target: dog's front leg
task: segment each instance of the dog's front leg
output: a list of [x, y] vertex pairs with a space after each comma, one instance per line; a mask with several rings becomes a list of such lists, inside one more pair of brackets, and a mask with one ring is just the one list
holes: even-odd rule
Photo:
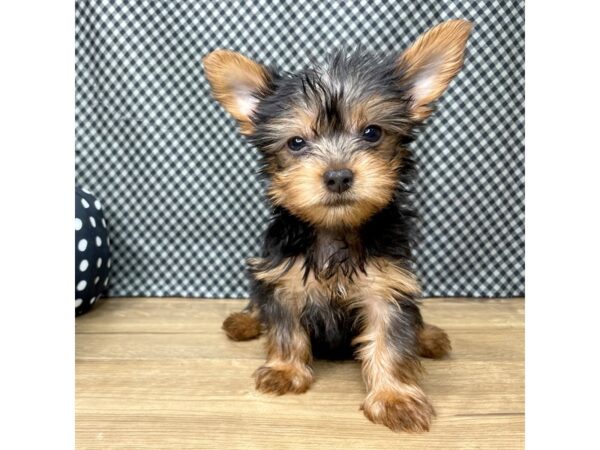
[[417, 353], [417, 326], [420, 318], [418, 307], [408, 300], [400, 301], [373, 296], [362, 300], [359, 304], [363, 327], [361, 334], [354, 341], [359, 345], [357, 355], [362, 364], [363, 377], [367, 387], [367, 396], [361, 407], [366, 417], [375, 423], [383, 424], [396, 431], [428, 431], [434, 410], [418, 383], [421, 367]]
[[263, 314], [267, 324], [267, 361], [255, 371], [256, 388], [263, 392], [280, 395], [288, 392], [303, 393], [308, 389], [313, 380], [312, 370], [310, 366], [312, 359], [310, 339], [300, 322], [299, 313], [296, 308], [292, 308], [290, 299], [282, 299], [274, 295], [263, 309]]

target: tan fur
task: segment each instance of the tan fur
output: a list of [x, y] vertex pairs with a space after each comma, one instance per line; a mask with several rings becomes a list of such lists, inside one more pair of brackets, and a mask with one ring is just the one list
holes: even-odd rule
[[359, 290], [355, 307], [359, 307], [364, 331], [352, 342], [359, 346], [356, 355], [362, 363], [362, 372], [368, 394], [361, 408], [369, 419], [376, 423], [381, 423], [397, 431], [427, 431], [435, 413], [431, 405], [418, 385], [422, 372], [421, 364], [417, 358], [403, 358], [394, 351], [387, 339], [387, 332], [391, 324], [391, 315], [401, 308], [396, 299], [404, 293], [415, 295], [419, 292], [419, 286], [414, 276], [409, 272], [382, 259], [369, 264], [367, 275], [359, 286]]
[[298, 394], [306, 392], [312, 383], [313, 379], [312, 371], [308, 365], [276, 360], [270, 360], [264, 365], [258, 368], [254, 373], [256, 389], [264, 393], [280, 395], [287, 393], [294, 393]]
[[399, 360], [397, 355], [390, 349], [386, 333], [390, 326], [390, 317], [400, 306], [389, 299], [374, 296], [360, 299], [361, 307], [361, 320], [363, 324], [363, 332], [353, 340], [353, 344], [358, 345], [357, 358], [362, 361], [363, 377], [369, 390], [377, 390], [401, 387], [404, 384], [417, 384], [422, 371], [418, 359], [410, 360]]
[[268, 359], [278, 360], [292, 362], [300, 362], [306, 364], [312, 363], [312, 357], [310, 344], [310, 340], [306, 332], [300, 325], [297, 320], [290, 335], [284, 342], [281, 342], [281, 336], [278, 336], [276, 330], [272, 329], [268, 331], [266, 345]]
[[[387, 123], [390, 118], [398, 114], [398, 103], [394, 100], [385, 99], [376, 95], [366, 98], [362, 98], [344, 110], [344, 115], [346, 127], [352, 132], [358, 135], [369, 125], [383, 125]], [[393, 129], [397, 133], [402, 133], [406, 131], [401, 129]], [[390, 147], [396, 148], [394, 144], [390, 142]], [[384, 141], [383, 145], [385, 148], [386, 144]]]
[[274, 174], [267, 193], [275, 205], [282, 205], [299, 217], [315, 225], [327, 228], [333, 228], [342, 224], [349, 227], [356, 227], [363, 223], [391, 200], [396, 183], [396, 172], [402, 163], [398, 158], [386, 159], [380, 153], [374, 152], [359, 152], [352, 155], [349, 160], [338, 165], [352, 170], [354, 174], [353, 188], [344, 195], [349, 204], [331, 206], [328, 201], [335, 200], [327, 190], [323, 182], [323, 174], [337, 165], [325, 158], [312, 156], [304, 159]]
[[370, 118], [373, 116], [372, 112], [374, 108], [380, 108], [381, 99], [377, 97], [373, 97], [365, 101], [364, 101], [355, 105], [346, 112], [346, 122], [349, 129], [355, 133], [357, 133], [372, 122], [376, 124], [376, 121]]
[[[390, 201], [397, 183], [397, 172], [401, 169], [404, 152], [398, 153], [395, 137], [386, 134], [369, 152], [357, 152], [348, 157], [339, 153], [339, 143], [321, 135], [317, 142], [312, 142], [317, 128], [319, 111], [311, 109], [311, 105], [296, 105], [293, 109], [264, 125], [265, 129], [273, 131], [273, 135], [280, 135], [282, 139], [271, 144], [270, 151], [277, 152], [278, 164], [270, 168], [271, 182], [267, 193], [274, 204], [283, 206], [295, 215], [312, 224], [324, 228], [359, 226]], [[342, 118], [348, 131], [358, 136], [366, 126], [385, 121], [386, 117], [396, 113], [397, 106], [392, 102], [385, 103], [379, 96], [354, 103], [350, 102], [343, 111]], [[327, 170], [349, 168], [354, 174], [353, 188], [343, 195], [348, 204], [334, 205], [330, 203], [340, 199], [339, 195], [328, 192], [322, 179]], [[286, 150], [287, 139], [298, 135], [311, 143], [311, 154], [300, 159]]]
[[261, 324], [256, 314], [252, 314], [248, 312], [238, 312], [232, 314], [225, 319], [222, 326], [229, 338], [235, 341], [243, 341], [257, 338], [261, 333]]
[[406, 70], [405, 79], [411, 79], [426, 72], [432, 74], [432, 82], [423, 91], [413, 92], [414, 102], [412, 109], [413, 118], [417, 120], [423, 120], [428, 117], [432, 110], [429, 105], [442, 95], [451, 81], [462, 68], [466, 43], [472, 28], [471, 22], [464, 20], [449, 20], [432, 28], [418, 38], [413, 45], [402, 54], [399, 60], [399, 66]]
[[374, 297], [390, 302], [394, 302], [398, 295], [409, 294], [416, 297], [420, 292], [420, 286], [416, 277], [413, 273], [392, 263], [384, 258], [373, 258], [366, 267], [367, 275], [361, 279], [362, 283], [360, 284], [361, 296]]
[[254, 374], [257, 389], [262, 392], [280, 395], [290, 392], [295, 393], [303, 393], [309, 388], [313, 380], [312, 370], [309, 365], [312, 361], [309, 336], [297, 323], [292, 332], [291, 339], [286, 339], [285, 343], [280, 342], [280, 338], [275, 330], [269, 330], [267, 337], [267, 362], [257, 369]]
[[374, 423], [382, 424], [395, 431], [420, 432], [428, 431], [432, 420], [435, 415], [435, 411], [420, 387], [413, 385], [402, 385], [392, 389], [376, 390], [369, 392], [361, 407], [366, 417]]
[[288, 259], [276, 267], [265, 270], [257, 270], [264, 261], [260, 258], [253, 258], [248, 260], [249, 266], [255, 270], [254, 275], [256, 279], [276, 286], [275, 295], [287, 305], [299, 312], [308, 301], [328, 301], [333, 298], [337, 298], [352, 307], [359, 307], [353, 303], [375, 297], [386, 302], [395, 304], [397, 296], [405, 294], [415, 296], [420, 293], [420, 287], [416, 276], [409, 271], [394, 264], [383, 258], [373, 258], [365, 265], [365, 273], [359, 272], [350, 278], [338, 273], [332, 277], [324, 279], [318, 277], [310, 270], [305, 283], [304, 278], [305, 271], [304, 266], [305, 262], [303, 258], [299, 257], [292, 260]]
[[[318, 123], [319, 111], [316, 104], [310, 105], [301, 103], [293, 105], [289, 111], [283, 111], [280, 116], [272, 119], [263, 125], [266, 131], [271, 132], [273, 136], [280, 136], [280, 139], [273, 142], [268, 149], [274, 152], [285, 149], [288, 139], [298, 135], [311, 143], [318, 136]], [[345, 128], [348, 132], [358, 136], [367, 125], [385, 124], [388, 118], [397, 114], [398, 106], [397, 102], [384, 99], [378, 96], [373, 96], [369, 98], [361, 98], [355, 101], [348, 99], [345, 106], [339, 110]], [[383, 141], [376, 147], [382, 158], [389, 158], [396, 150], [394, 139], [385, 139], [390, 137], [385, 135]], [[297, 158], [282, 151], [279, 155], [284, 166], [292, 165]], [[315, 149], [317, 153], [326, 160], [329, 155], [323, 149]], [[404, 130], [394, 129], [395, 133], [409, 130]]]
[[[295, 322], [291, 331], [291, 335], [282, 338], [275, 329], [268, 330], [266, 343], [267, 355], [267, 362], [255, 372], [256, 388], [262, 392], [280, 395], [288, 392], [299, 393], [306, 392], [313, 380], [312, 371], [310, 367], [312, 356], [309, 337], [299, 322], [300, 313], [306, 301], [306, 297], [302, 295], [302, 278], [300, 274], [301, 267], [299, 261], [287, 261], [280, 266], [273, 269], [255, 272], [255, 278], [277, 285], [274, 295], [283, 308], [287, 309], [291, 312]], [[251, 268], [259, 266], [262, 261], [258, 258], [249, 261]]]
[[403, 359], [393, 351], [386, 338], [386, 331], [389, 326], [389, 316], [394, 305], [388, 301], [376, 298], [364, 303], [364, 331], [353, 341], [360, 346], [356, 356], [362, 363], [362, 372], [368, 393], [361, 407], [366, 417], [375, 423], [383, 424], [396, 431], [427, 431], [435, 412], [418, 383], [422, 372], [422, 368], [418, 359]]
[[211, 84], [213, 95], [223, 106], [239, 123], [242, 134], [250, 135], [254, 128], [251, 118], [246, 111], [241, 110], [238, 97], [240, 90], [245, 89], [257, 93], [266, 89], [268, 77], [266, 69], [261, 65], [238, 53], [227, 50], [216, 50], [204, 57], [203, 64], [207, 78]]
[[[276, 151], [285, 147], [288, 139], [295, 136], [300, 136], [307, 140], [311, 140], [315, 137], [314, 128], [314, 121], [316, 113], [300, 105], [296, 105], [289, 111], [284, 112], [278, 117], [272, 119], [264, 125], [266, 131], [270, 132], [274, 135], [281, 135], [281, 140], [275, 142], [273, 150]], [[294, 160], [294, 157], [290, 155], [285, 156], [289, 156], [289, 160]], [[281, 130], [286, 130], [282, 134]]]
[[[298, 316], [305, 305], [312, 288], [312, 276], [309, 281], [308, 287], [304, 284], [303, 279], [304, 271], [303, 266], [304, 260], [301, 258], [291, 259], [286, 260], [280, 265], [270, 269], [262, 270], [255, 270], [254, 277], [258, 280], [271, 284], [275, 286], [274, 296], [287, 308]], [[260, 267], [263, 262], [261, 258], [254, 258], [248, 261], [251, 268]]]
[[425, 324], [419, 331], [418, 338], [418, 351], [420, 355], [427, 358], [439, 359], [448, 355], [452, 349], [450, 340], [447, 334], [443, 330], [436, 326], [429, 324]]
[[248, 267], [252, 270], [256, 279], [262, 281], [272, 284], [277, 282], [280, 278], [290, 271], [291, 267], [295, 265], [295, 259], [287, 259], [281, 264], [272, 268], [264, 269], [265, 260], [262, 258], [248, 258], [247, 263]]

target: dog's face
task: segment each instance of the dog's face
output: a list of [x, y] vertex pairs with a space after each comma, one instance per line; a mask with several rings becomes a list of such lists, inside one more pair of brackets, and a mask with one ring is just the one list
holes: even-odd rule
[[397, 188], [407, 153], [405, 145], [412, 140], [415, 127], [422, 123], [432, 111], [431, 105], [443, 92], [462, 66], [465, 46], [471, 27], [469, 21], [453, 20], [436, 26], [420, 37], [410, 48], [400, 55], [381, 57], [363, 52], [348, 54], [341, 52], [331, 55], [323, 65], [292, 74], [281, 74], [231, 51], [217, 50], [204, 58], [203, 63], [215, 97], [239, 123], [241, 131], [264, 153], [263, 171], [269, 178], [268, 194], [273, 203], [282, 206], [298, 217], [318, 227], [334, 228], [359, 226], [391, 201]]

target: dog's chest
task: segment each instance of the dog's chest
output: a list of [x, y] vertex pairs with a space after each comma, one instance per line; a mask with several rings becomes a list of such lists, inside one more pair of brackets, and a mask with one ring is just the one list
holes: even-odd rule
[[362, 246], [359, 237], [354, 233], [340, 233], [322, 232], [317, 235], [314, 243], [305, 256], [311, 263], [311, 267], [320, 279], [335, 276], [342, 278], [346, 276], [351, 276], [361, 265]]
[[313, 246], [304, 257], [306, 266], [310, 271], [306, 277], [308, 286], [313, 295], [318, 295], [322, 301], [344, 302], [352, 293], [356, 280], [364, 269], [364, 263], [362, 259], [362, 249], [360, 241], [357, 235], [351, 233], [345, 234], [340, 234], [322, 232], [317, 237]]

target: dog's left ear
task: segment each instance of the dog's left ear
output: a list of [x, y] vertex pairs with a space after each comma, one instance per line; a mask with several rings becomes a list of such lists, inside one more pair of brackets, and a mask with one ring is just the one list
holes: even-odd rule
[[264, 66], [238, 53], [227, 50], [216, 50], [202, 58], [206, 76], [210, 83], [213, 95], [223, 106], [239, 123], [242, 134], [251, 135], [254, 130], [253, 116], [260, 101], [268, 92], [268, 86], [272, 76], [271, 72]]
[[406, 85], [412, 98], [411, 113], [415, 120], [421, 121], [427, 118], [432, 112], [431, 104], [440, 97], [454, 77], [462, 68], [466, 43], [472, 28], [470, 21], [457, 19], [444, 22], [432, 28], [419, 37], [398, 59], [398, 68], [402, 76], [402, 83]]

